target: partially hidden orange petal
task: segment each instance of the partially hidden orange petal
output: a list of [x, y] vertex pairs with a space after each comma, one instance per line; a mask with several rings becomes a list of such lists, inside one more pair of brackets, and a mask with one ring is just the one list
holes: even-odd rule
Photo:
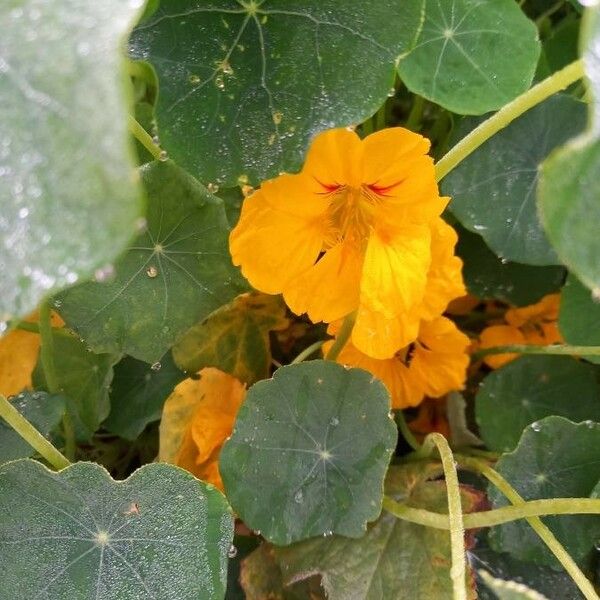
[[[523, 334], [517, 327], [509, 325], [494, 325], [484, 329], [480, 335], [480, 348], [482, 349], [500, 346], [527, 343]], [[483, 360], [487, 365], [494, 369], [498, 368], [517, 358], [520, 355], [511, 353], [506, 354], [490, 355], [484, 357]]]

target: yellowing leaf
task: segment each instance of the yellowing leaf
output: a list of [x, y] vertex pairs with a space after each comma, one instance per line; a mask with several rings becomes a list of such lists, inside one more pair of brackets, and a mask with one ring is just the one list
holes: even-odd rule
[[[21, 391], [32, 387], [31, 376], [37, 361], [40, 344], [40, 338], [38, 334], [20, 329], [15, 329], [0, 339], [0, 393], [6, 397], [16, 394]], [[56, 314], [52, 314], [52, 325], [57, 327], [65, 324]], [[38, 315], [37, 311], [26, 317], [25, 322], [38, 322]]]
[[218, 467], [219, 454], [224, 441], [231, 434], [235, 418], [246, 393], [245, 386], [237, 379], [215, 368], [205, 368], [199, 373], [200, 379], [187, 379], [180, 383], [166, 401], [160, 426], [160, 435], [159, 460], [175, 464], [188, 470], [198, 477], [223, 489]]
[[216, 367], [248, 384], [269, 376], [270, 354], [269, 331], [286, 329], [289, 323], [285, 316], [285, 306], [280, 297], [257, 293], [250, 293], [239, 296], [232, 302], [216, 311], [205, 320], [191, 328], [173, 347], [173, 356], [176, 363], [182, 370], [194, 373], [205, 367]]

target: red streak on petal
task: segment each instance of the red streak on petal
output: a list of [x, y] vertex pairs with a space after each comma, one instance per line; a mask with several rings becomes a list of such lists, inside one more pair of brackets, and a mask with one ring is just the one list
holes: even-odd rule
[[332, 184], [326, 184], [320, 181], [315, 177], [314, 178], [315, 180], [324, 190], [325, 191], [320, 193], [324, 194], [328, 194], [337, 192], [342, 186], [341, 185], [336, 183]]
[[378, 195], [382, 196], [386, 196], [389, 192], [403, 183], [405, 179], [402, 179], [390, 185], [386, 186], [380, 186], [375, 183], [367, 184], [366, 187], [371, 191]]

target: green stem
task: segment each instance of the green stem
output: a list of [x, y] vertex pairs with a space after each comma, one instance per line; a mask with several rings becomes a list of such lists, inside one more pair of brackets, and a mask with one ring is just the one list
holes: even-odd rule
[[422, 447], [408, 426], [404, 414], [401, 410], [397, 410], [394, 415], [395, 421], [401, 434], [413, 450], [420, 452]]
[[306, 348], [297, 355], [289, 364], [296, 364], [304, 361], [305, 360], [323, 346], [327, 342], [324, 340], [320, 340], [315, 342]]
[[[587, 600], [600, 600], [593, 586], [554, 535], [538, 516], [530, 516], [525, 519], [554, 555], [573, 580]], [[461, 465], [479, 472], [491, 482], [513, 505], [522, 508], [526, 503], [514, 488], [497, 472], [484, 462], [474, 458], [456, 456], [457, 460]]]
[[[600, 514], [600, 499], [582, 498], [558, 498], [556, 499], [543, 499], [526, 502], [520, 505], [514, 505], [486, 511], [464, 514], [463, 521], [465, 529], [476, 529], [490, 527], [526, 518], [539, 516], [585, 514]], [[448, 531], [450, 527], [447, 515], [405, 505], [385, 496], [383, 502], [384, 509], [400, 519], [421, 525]]]
[[425, 101], [423, 97], [415, 94], [412, 107], [405, 123], [404, 127], [413, 131], [419, 131], [425, 105]]
[[133, 116], [129, 115], [129, 119], [128, 124], [130, 133], [141, 143], [156, 160], [161, 160], [163, 156], [161, 148], [155, 144], [152, 138], [141, 125]]
[[140, 79], [146, 79], [146, 69], [139, 62], [133, 61], [128, 61], [128, 72], [131, 77], [136, 77]]
[[424, 441], [423, 448], [430, 451], [435, 446], [439, 452], [446, 481], [448, 504], [448, 520], [450, 528], [450, 534], [452, 563], [450, 574], [453, 585], [453, 600], [467, 600], [466, 579], [466, 556], [463, 518], [459, 482], [454, 457], [446, 439], [443, 435], [434, 432], [429, 434]]
[[436, 176], [438, 181], [444, 177], [463, 160], [491, 137], [525, 112], [555, 93], [564, 89], [585, 75], [582, 59], [571, 63], [562, 69], [558, 71], [506, 105], [496, 113], [477, 127], [451, 149], [436, 165]]
[[477, 360], [489, 355], [506, 354], [510, 353], [515, 354], [559, 355], [596, 356], [600, 356], [600, 346], [590, 346], [560, 345], [556, 344], [543, 346], [537, 345], [506, 345], [483, 348], [473, 353], [472, 360]]
[[39, 326], [37, 323], [33, 323], [25, 321], [14, 321], [9, 323], [9, 327], [13, 329], [17, 329], [30, 332], [39, 334]]
[[350, 338], [357, 314], [354, 312], [347, 315], [345, 318], [333, 344], [325, 357], [326, 360], [335, 361], [340, 353], [343, 349]]
[[36, 429], [18, 411], [4, 396], [0, 395], [0, 416], [30, 445], [50, 464], [57, 469], [61, 469], [67, 467], [70, 463], [68, 459], [58, 450]]
[[39, 314], [39, 331], [41, 339], [40, 352], [40, 357], [46, 383], [47, 391], [54, 394], [60, 392], [58, 378], [56, 374], [54, 359], [53, 336], [51, 321], [51, 309], [49, 303], [46, 301], [40, 305]]

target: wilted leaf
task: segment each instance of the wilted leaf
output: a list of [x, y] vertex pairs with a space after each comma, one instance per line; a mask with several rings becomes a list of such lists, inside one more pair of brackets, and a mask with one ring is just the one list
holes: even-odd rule
[[173, 347], [173, 357], [178, 366], [186, 372], [195, 373], [205, 367], [215, 367], [248, 384], [268, 377], [271, 363], [269, 332], [286, 328], [290, 322], [285, 318], [285, 306], [280, 297], [255, 293], [240, 296], [208, 317], [208, 319], [192, 327]]
[[222, 483], [218, 466], [219, 454], [224, 441], [231, 433], [236, 415], [245, 396], [245, 387], [235, 378], [214, 368], [205, 368], [199, 374], [199, 379], [187, 379], [180, 383], [165, 402], [160, 428], [160, 439], [159, 460], [176, 464], [190, 471], [200, 478], [210, 482], [222, 489]]

